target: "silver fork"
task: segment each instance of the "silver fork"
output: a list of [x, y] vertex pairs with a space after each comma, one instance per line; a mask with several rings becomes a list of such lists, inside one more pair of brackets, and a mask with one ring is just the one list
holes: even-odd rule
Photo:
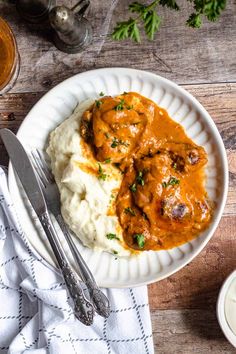
[[36, 168], [35, 170], [42, 188], [42, 189], [48, 208], [55, 217], [62, 230], [66, 240], [68, 244], [72, 254], [77, 265], [77, 269], [80, 277], [87, 287], [90, 295], [90, 299], [94, 306], [96, 312], [100, 315], [106, 318], [110, 315], [110, 306], [108, 298], [102, 292], [97, 285], [95, 280], [90, 270], [81, 255], [72, 238], [69, 230], [61, 214], [60, 199], [60, 194], [53, 175], [49, 169], [44, 159], [38, 150], [32, 151], [31, 152], [32, 159]]

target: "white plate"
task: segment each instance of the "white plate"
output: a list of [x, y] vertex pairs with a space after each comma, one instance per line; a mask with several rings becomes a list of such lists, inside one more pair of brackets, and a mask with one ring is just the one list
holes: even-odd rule
[[[116, 259], [113, 254], [99, 253], [82, 246], [77, 239], [77, 244], [100, 286], [109, 287], [127, 287], [145, 284], [160, 280], [169, 276], [191, 261], [203, 248], [212, 236], [220, 220], [226, 200], [228, 184], [228, 171], [226, 154], [221, 137], [212, 119], [198, 101], [182, 88], [168, 80], [148, 72], [123, 68], [105, 68], [91, 71], [76, 75], [58, 85], [47, 93], [33, 108], [26, 117], [19, 130], [17, 135], [25, 147], [29, 151], [35, 148], [45, 149], [49, 132], [51, 131], [71, 114], [78, 103], [88, 98], [96, 98], [101, 91], [110, 95], [116, 95], [125, 91], [136, 91], [143, 95], [148, 97], [167, 110], [170, 116], [184, 127], [189, 137], [207, 150], [209, 160], [206, 169], [207, 180], [206, 185], [209, 197], [216, 202], [216, 207], [211, 225], [201, 236], [190, 242], [168, 251], [144, 251], [141, 256], [128, 258]], [[50, 263], [54, 264], [49, 245], [42, 232], [36, 219], [28, 207], [24, 205], [22, 192], [18, 186], [11, 165], [9, 171], [9, 187], [24, 230], [30, 242], [42, 257]], [[64, 241], [62, 240], [63, 246], [67, 249]]]

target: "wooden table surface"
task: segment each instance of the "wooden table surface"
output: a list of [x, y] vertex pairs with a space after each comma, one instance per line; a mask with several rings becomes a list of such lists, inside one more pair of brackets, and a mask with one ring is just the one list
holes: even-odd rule
[[[21, 58], [21, 68], [18, 80], [11, 92], [0, 98], [0, 128], [7, 127], [16, 132], [27, 113], [42, 95], [58, 83], [74, 74], [95, 68], [115, 66], [129, 67], [147, 70], [173, 80], [195, 96], [206, 108], [215, 122], [224, 141], [228, 156], [230, 175], [229, 192], [224, 215], [214, 236], [202, 252], [188, 265], [173, 276], [149, 286], [149, 295], [155, 348], [155, 352], [160, 354], [223, 353], [236, 353], [235, 349], [227, 342], [218, 325], [215, 312], [217, 296], [221, 285], [226, 276], [236, 268], [236, 43], [235, 4], [232, 0], [228, 1], [227, 8], [218, 23], [204, 22], [204, 26], [198, 30], [186, 28], [184, 24], [192, 5], [186, 1], [179, 1], [184, 11], [180, 14], [162, 8], [160, 11], [165, 17], [160, 31], [153, 42], [143, 41], [141, 45], [130, 42], [113, 42], [108, 35], [118, 18], [125, 18], [127, 5], [126, 0], [92, 1], [89, 17], [92, 22], [94, 30], [94, 43], [83, 53], [71, 55], [59, 52], [50, 41], [50, 32], [46, 27], [39, 30], [23, 22], [19, 17], [12, 2], [0, 0], [0, 15], [10, 23], [16, 36]], [[6, 152], [0, 141], [0, 164], [7, 164]], [[75, 1], [68, 2], [74, 5]]]

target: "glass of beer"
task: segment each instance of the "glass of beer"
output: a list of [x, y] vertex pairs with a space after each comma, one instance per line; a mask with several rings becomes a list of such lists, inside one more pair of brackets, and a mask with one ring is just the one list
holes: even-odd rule
[[0, 95], [2, 95], [8, 91], [12, 88], [18, 76], [19, 72], [20, 60], [15, 39], [11, 29], [7, 23], [0, 16]]

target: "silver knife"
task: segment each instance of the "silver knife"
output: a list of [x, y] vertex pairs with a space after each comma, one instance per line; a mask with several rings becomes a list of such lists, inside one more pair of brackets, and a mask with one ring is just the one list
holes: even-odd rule
[[38, 182], [33, 168], [25, 150], [20, 142], [17, 138], [14, 133], [7, 129], [2, 129], [0, 132], [3, 142], [6, 148], [13, 166], [19, 178], [29, 200], [40, 221], [46, 235], [52, 248], [62, 274], [69, 293], [74, 305], [74, 314], [80, 321], [86, 325], [90, 325], [93, 323], [94, 313], [94, 309], [91, 303], [86, 298], [78, 278], [72, 269], [68, 261], [64, 251], [61, 245], [54, 227], [51, 221], [49, 214], [41, 188]]

